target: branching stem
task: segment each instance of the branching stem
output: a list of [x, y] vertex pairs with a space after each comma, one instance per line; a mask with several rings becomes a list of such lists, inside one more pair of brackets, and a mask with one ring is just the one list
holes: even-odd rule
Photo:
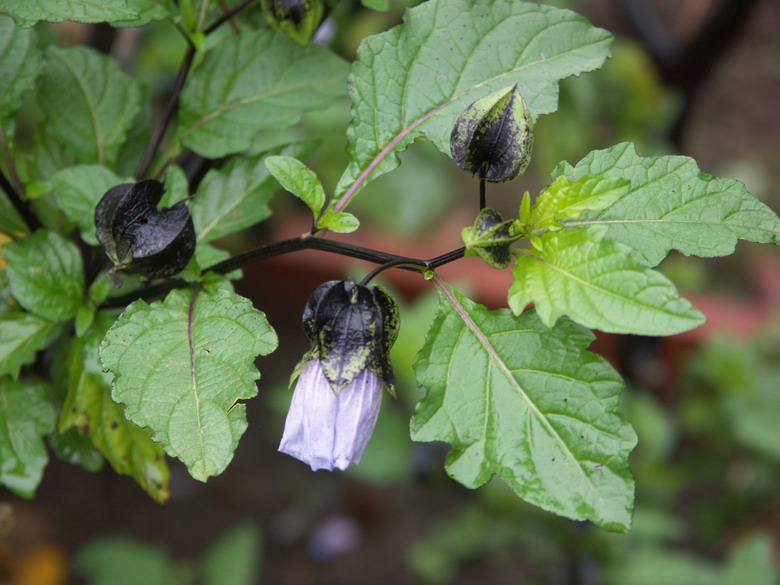
[[[437, 268], [463, 257], [465, 248], [460, 248], [427, 260], [401, 256], [344, 243], [306, 235], [270, 243], [237, 255], [202, 270], [202, 274], [210, 272], [226, 274], [253, 262], [301, 250], [310, 249], [324, 251], [380, 264], [379, 270], [372, 271], [362, 282], [366, 283], [382, 271], [393, 267], [420, 272]], [[156, 298], [174, 289], [190, 286], [191, 283], [178, 279], [174, 279], [149, 286], [118, 297], [110, 298], [103, 303], [101, 308], [110, 308], [123, 307], [136, 300]]]

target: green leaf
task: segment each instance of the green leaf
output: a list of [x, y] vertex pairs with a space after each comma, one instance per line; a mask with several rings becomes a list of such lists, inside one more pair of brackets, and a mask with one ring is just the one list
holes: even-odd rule
[[46, 62], [38, 88], [37, 99], [42, 110], [46, 113], [45, 132], [55, 138], [82, 163], [113, 166], [118, 152], [140, 107], [140, 93], [136, 80], [121, 70], [117, 60], [85, 47], [57, 48], [52, 46], [47, 49]]
[[339, 233], [351, 233], [358, 229], [360, 224], [358, 219], [350, 213], [344, 212], [329, 211], [320, 218], [316, 228], [324, 228]]
[[595, 28], [575, 13], [532, 3], [507, 0], [431, 0], [406, 12], [404, 25], [365, 39], [359, 47], [357, 61], [351, 66], [350, 91], [353, 102], [348, 151], [352, 161], [339, 182], [337, 192], [340, 197], [398, 166], [397, 153], [422, 134], [432, 141], [440, 151], [450, 154], [450, 133], [458, 117], [469, 104], [489, 93], [516, 83], [533, 119], [557, 109], [558, 80], [598, 68], [606, 58], [611, 37], [607, 32]]
[[777, 585], [779, 574], [774, 558], [774, 550], [772, 538], [768, 534], [756, 533], [743, 538], [730, 554], [726, 566], [723, 578], [722, 585], [740, 585], [748, 583], [752, 585]]
[[5, 237], [1, 232], [22, 234], [28, 231], [28, 228], [16, 209], [11, 203], [5, 192], [0, 191], [0, 243], [4, 242]]
[[149, 429], [142, 429], [126, 419], [122, 406], [111, 399], [111, 376], [103, 372], [98, 360], [98, 349], [105, 334], [114, 320], [111, 316], [100, 314], [87, 334], [72, 341], [68, 359], [68, 390], [59, 424], [60, 431], [64, 432], [73, 427], [77, 428], [81, 434], [89, 436], [94, 446], [106, 459], [117, 473], [131, 476], [152, 498], [161, 503], [167, 502], [169, 473], [162, 447], [151, 440]]
[[91, 472], [98, 472], [102, 467], [104, 462], [104, 458], [95, 448], [90, 438], [79, 433], [77, 429], [73, 428], [64, 433], [56, 432], [49, 435], [48, 440], [49, 446], [57, 457], [61, 460], [72, 465], [79, 465], [84, 469]]
[[29, 313], [13, 313], [6, 315], [0, 315], [0, 376], [8, 374], [17, 379], [21, 366], [33, 361], [38, 351], [46, 347], [50, 339], [50, 335], [54, 328], [54, 324]]
[[74, 21], [84, 23], [107, 22], [136, 19], [138, 14], [126, 0], [6, 0], [0, 8], [0, 12], [7, 14], [13, 18], [19, 26], [28, 27], [42, 20], [52, 22]]
[[84, 277], [81, 256], [76, 245], [55, 232], [41, 229], [23, 239], [8, 243], [3, 248], [3, 255], [7, 263], [7, 268], [12, 294], [23, 307], [41, 318], [53, 321], [64, 321], [74, 316], [84, 294]]
[[176, 12], [172, 4], [172, 0], [126, 0], [128, 8], [138, 13], [136, 18], [129, 20], [120, 20], [112, 21], [113, 26], [121, 27], [126, 26], [138, 27], [153, 21], [169, 19], [174, 20], [176, 16]]
[[169, 454], [182, 460], [194, 478], [203, 481], [222, 472], [231, 459], [239, 438], [246, 428], [245, 406], [240, 402], [255, 395], [258, 373], [252, 362], [256, 356], [268, 354], [277, 346], [276, 336], [262, 313], [254, 309], [248, 300], [226, 290], [204, 291], [197, 288], [172, 291], [166, 299], [149, 305], [140, 300], [130, 305], [109, 331], [100, 349], [100, 357], [104, 368], [114, 373], [113, 398], [125, 404], [126, 416], [137, 424], [150, 427], [154, 440], [162, 445]]
[[0, 17], [0, 119], [10, 118], [15, 114], [21, 104], [23, 92], [31, 87], [39, 73], [43, 63], [42, 54], [37, 44], [37, 38], [35, 32], [31, 30], [24, 30], [17, 28], [9, 18]]
[[252, 585], [258, 582], [259, 560], [261, 545], [261, 533], [253, 523], [245, 522], [231, 529], [225, 534], [221, 536], [219, 540], [208, 552], [203, 564], [203, 585]]
[[542, 229], [554, 230], [562, 227], [559, 222], [564, 219], [577, 219], [584, 211], [599, 211], [607, 207], [629, 191], [629, 182], [622, 179], [612, 179], [601, 176], [587, 176], [575, 181], [570, 181], [563, 177], [559, 177], [541, 193], [535, 205], [531, 211], [529, 221], [529, 230]]
[[591, 152], [573, 168], [565, 163], [553, 172], [553, 178], [563, 175], [570, 180], [579, 180], [588, 174], [630, 180], [630, 190], [614, 204], [600, 212], [588, 214], [578, 221], [565, 223], [574, 226], [601, 224], [608, 227], [607, 238], [631, 246], [640, 260], [650, 266], [656, 266], [673, 248], [685, 254], [706, 257], [723, 256], [733, 253], [738, 239], [764, 243], [780, 243], [780, 218], [768, 207], [749, 194], [740, 182], [714, 177], [700, 171], [693, 159], [682, 156], [638, 157], [631, 143], [623, 143], [604, 150]]
[[48, 457], [42, 437], [52, 431], [55, 423], [55, 411], [46, 399], [46, 387], [42, 384], [13, 381], [5, 377], [0, 377], [0, 462], [0, 482], [15, 493], [25, 498], [32, 498], [42, 476]]
[[302, 47], [267, 28], [226, 38], [206, 54], [202, 62], [189, 78], [182, 94], [179, 118], [180, 127], [175, 140], [207, 157], [218, 157], [248, 149], [255, 135], [262, 130], [285, 128], [297, 122], [304, 112], [325, 108], [334, 98], [344, 95], [346, 87], [346, 64], [323, 45], [312, 44]]
[[316, 174], [303, 163], [295, 158], [287, 156], [271, 156], [264, 161], [268, 170], [280, 184], [283, 188], [297, 197], [307, 205], [311, 210], [316, 220], [325, 203], [326, 197], [324, 190]]
[[428, 390], [418, 405], [410, 424], [414, 441], [447, 441], [453, 446], [444, 463], [450, 476], [470, 488], [479, 487], [497, 473], [522, 499], [554, 513], [578, 520], [588, 519], [609, 530], [627, 531], [630, 524], [634, 488], [626, 460], [637, 439], [629, 424], [616, 412], [623, 382], [605, 360], [585, 350], [594, 338], [592, 333], [564, 319], [549, 330], [531, 310], [515, 318], [506, 308], [491, 312], [448, 288], [440, 298], [440, 308], [414, 364], [418, 382]]
[[[220, 170], [212, 170], [207, 173], [199, 187], [197, 193], [190, 206], [190, 210], [198, 237], [199, 242], [208, 242], [256, 224], [272, 215], [268, 202], [278, 187], [276, 180], [272, 177], [264, 163], [268, 153], [263, 153], [257, 156], [234, 158]], [[275, 149], [270, 152], [293, 156], [305, 156], [314, 149], [314, 142], [302, 142]]]
[[136, 182], [131, 178], [121, 178], [105, 167], [100, 165], [77, 165], [60, 171], [53, 175], [51, 179], [57, 201], [60, 208], [71, 221], [75, 222], [79, 229], [84, 242], [94, 246], [98, 245], [95, 229], [95, 208], [107, 190], [120, 184]]
[[546, 325], [551, 326], [564, 314], [584, 326], [608, 332], [650, 335], [670, 335], [694, 328], [704, 323], [705, 317], [687, 301], [679, 296], [673, 284], [662, 274], [639, 263], [632, 255], [631, 249], [619, 243], [603, 240], [606, 227], [547, 233], [540, 238], [541, 250], [520, 250], [513, 270], [514, 280], [509, 290], [509, 305], [516, 314], [521, 313], [527, 304], [533, 302], [540, 317]]
[[[184, 170], [179, 165], [172, 165], [167, 168], [163, 183], [164, 183], [164, 193], [158, 205], [162, 208], [166, 208], [171, 207], [180, 201], [189, 197], [189, 184]], [[126, 182], [136, 182], [132, 180]]]
[[361, 4], [366, 7], [374, 10], [381, 11], [385, 11], [389, 10], [390, 6], [390, 0], [361, 0]]
[[173, 565], [165, 552], [156, 547], [119, 536], [112, 536], [98, 539], [83, 546], [76, 554], [73, 562], [76, 572], [84, 577], [93, 585], [171, 585], [177, 582]]

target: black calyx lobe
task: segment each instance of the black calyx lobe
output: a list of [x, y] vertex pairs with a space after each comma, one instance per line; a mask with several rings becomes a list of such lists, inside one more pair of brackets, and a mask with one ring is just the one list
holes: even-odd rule
[[340, 391], [363, 371], [368, 369], [381, 377], [390, 388], [395, 386], [389, 362], [389, 350], [397, 336], [398, 324], [398, 312], [397, 305], [390, 295], [379, 287], [368, 287], [348, 281], [329, 281], [318, 287], [308, 301], [303, 314], [303, 326], [312, 344], [311, 353], [321, 361], [324, 373], [334, 390]]
[[144, 180], [137, 183], [120, 185], [108, 190], [96, 207], [95, 220], [98, 239], [115, 266], [114, 271], [119, 270], [152, 278], [170, 277], [184, 268], [194, 253], [196, 242], [194, 227], [185, 200], [181, 201], [169, 208], [157, 208], [164, 192], [163, 184], [154, 180]]

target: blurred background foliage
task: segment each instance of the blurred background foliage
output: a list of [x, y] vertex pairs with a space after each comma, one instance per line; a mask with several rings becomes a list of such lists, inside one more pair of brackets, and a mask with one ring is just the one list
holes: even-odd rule
[[[275, 452], [290, 394], [288, 374], [305, 349], [299, 310], [317, 283], [346, 274], [364, 275], [365, 265], [343, 262], [331, 265], [319, 255], [316, 269], [293, 257], [246, 269], [241, 291], [266, 313], [282, 339], [281, 353], [262, 360], [261, 397], [247, 405], [250, 426], [229, 469], [202, 485], [172, 461], [171, 504], [160, 509], [129, 481], [104, 470], [91, 473], [52, 461], [35, 502], [24, 502], [7, 492], [0, 493], [0, 585], [209, 585], [375, 583], [446, 585], [523, 583], [573, 585], [777, 585], [780, 532], [780, 261], [776, 252], [742, 244], [730, 259], [696, 260], [672, 254], [661, 267], [712, 321], [701, 331], [664, 340], [600, 335], [595, 346], [630, 380], [621, 407], [640, 437], [630, 461], [638, 489], [632, 533], [620, 536], [560, 518], [522, 503], [498, 480], [472, 492], [449, 480], [441, 467], [448, 445], [410, 443], [407, 422], [420, 395], [411, 367], [438, 302], [423, 284], [388, 275], [384, 283], [402, 298], [402, 330], [391, 355], [398, 380], [398, 400], [386, 397], [376, 431], [361, 464], [344, 474], [312, 473], [297, 461]], [[624, 9], [630, 0], [559, 0], [546, 3], [575, 9], [616, 34], [612, 57], [602, 70], [562, 82], [559, 112], [538, 119], [533, 165], [519, 182], [489, 188], [489, 204], [514, 214], [524, 189], [537, 194], [559, 160], [575, 163], [590, 150], [632, 140], [642, 155], [683, 154], [693, 156], [705, 172], [739, 179], [774, 209], [780, 208], [780, 168], [776, 160], [780, 134], [780, 7], [775, 0], [750, 0], [750, 12], [693, 93], [664, 75], [651, 42], [633, 29]], [[447, 237], [457, 245], [458, 231], [475, 213], [477, 184], [425, 141], [418, 141], [402, 154], [402, 167], [370, 184], [351, 207], [374, 246], [394, 252], [399, 241], [419, 256], [431, 256], [426, 243]], [[151, 107], [138, 115], [136, 149], [124, 154], [130, 175], [172, 84], [186, 46], [173, 26], [158, 22], [140, 30], [64, 24], [40, 27], [44, 43], [85, 43], [111, 51], [142, 84]], [[305, 119], [293, 131], [258, 135], [252, 151], [295, 140], [318, 139], [322, 142], [308, 161], [331, 192], [347, 163], [344, 131], [350, 115], [346, 98]], [[361, 39], [400, 23], [403, 9], [417, 2], [392, 0], [389, 11], [367, 10], [356, 0], [339, 1], [317, 37], [351, 60]], [[730, 0], [644, 0], [676, 42], [682, 43]], [[279, 192], [273, 202], [275, 217], [250, 232], [219, 242], [235, 252], [304, 229], [305, 213], [295, 198]], [[39, 115], [33, 100], [27, 100], [15, 135], [19, 145], [36, 153], [36, 166], [19, 170], [44, 188], [48, 175], [68, 162], [68, 153], [50, 152], [36, 140]], [[470, 261], [451, 280], [463, 279], [475, 299], [497, 307], [505, 294]], [[44, 195], [35, 203], [50, 225], [65, 221]], [[205, 172], [196, 157], [180, 161], [193, 187]], [[246, 10], [234, 27], [265, 27], [258, 10]]]

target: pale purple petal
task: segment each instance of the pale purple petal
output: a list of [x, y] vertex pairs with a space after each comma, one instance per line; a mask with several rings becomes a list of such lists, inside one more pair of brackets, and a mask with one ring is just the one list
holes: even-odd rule
[[338, 394], [333, 391], [324, 375], [320, 362], [313, 358], [303, 367], [295, 389], [279, 450], [309, 464], [313, 470], [323, 469], [332, 470], [336, 468], [344, 470], [351, 464], [359, 463], [375, 426], [381, 401], [383, 383], [380, 377], [365, 369]]

